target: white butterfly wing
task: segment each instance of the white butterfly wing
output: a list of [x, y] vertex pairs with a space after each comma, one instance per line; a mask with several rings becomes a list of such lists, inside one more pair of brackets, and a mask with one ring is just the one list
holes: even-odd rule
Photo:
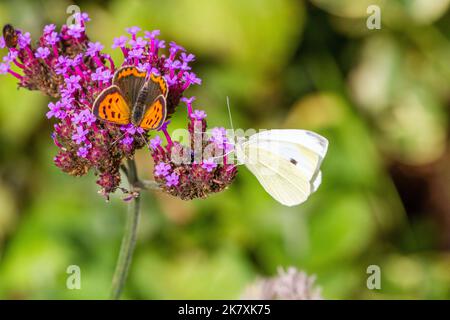
[[284, 158], [298, 163], [300, 169], [304, 171], [304, 172], [310, 180], [316, 176], [322, 161], [326, 154], [328, 147], [328, 141], [323, 137], [313, 132], [305, 130], [289, 129], [284, 130], [279, 129], [260, 132], [251, 136], [248, 142], [251, 143], [256, 143], [261, 147], [278, 154]]
[[320, 165], [326, 153], [328, 145], [328, 141], [319, 135], [309, 131], [301, 130], [269, 130], [251, 136], [248, 141], [239, 145], [237, 149], [237, 156], [248, 168], [255, 176], [267, 192], [278, 201], [283, 204], [289, 206], [297, 205], [307, 200], [307, 199], [312, 192], [316, 191], [321, 182], [321, 178]]
[[311, 192], [311, 185], [304, 175], [300, 170], [296, 170], [293, 164], [273, 153], [262, 149], [251, 150], [257, 146], [254, 146], [249, 145], [245, 148], [249, 148], [245, 152], [258, 152], [258, 161], [256, 162], [250, 161], [245, 163], [246, 167], [253, 173], [263, 187], [271, 196], [284, 205], [291, 206], [305, 202]]
[[277, 141], [290, 142], [294, 144], [299, 145], [312, 151], [319, 155], [320, 157], [324, 158], [326, 154], [328, 146], [328, 142], [327, 139], [314, 132], [306, 130], [292, 129], [275, 129], [273, 130], [268, 130], [252, 135], [249, 139], [249, 141], [256, 140]]

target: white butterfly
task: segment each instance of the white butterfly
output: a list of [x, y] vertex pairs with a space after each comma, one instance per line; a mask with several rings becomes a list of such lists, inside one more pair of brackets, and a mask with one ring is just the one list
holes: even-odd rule
[[327, 152], [328, 142], [325, 138], [311, 131], [291, 129], [285, 130], [268, 130], [252, 135], [245, 141], [238, 141], [235, 145], [236, 158], [247, 167], [255, 176], [264, 188], [271, 196], [282, 204], [288, 206], [298, 205], [306, 201], [311, 193], [315, 192], [321, 183], [321, 175], [320, 166]]
[[229, 102], [229, 97], [227, 97], [227, 105], [231, 127], [233, 131], [232, 141], [233, 149], [238, 161], [246, 166], [255, 176], [267, 192], [276, 200], [285, 206], [293, 206], [305, 202], [311, 194], [317, 190], [321, 183], [322, 177], [320, 166], [326, 154], [328, 147], [328, 140], [316, 133], [307, 130], [291, 129], [278, 129], [265, 131], [251, 135], [248, 140], [236, 139]]

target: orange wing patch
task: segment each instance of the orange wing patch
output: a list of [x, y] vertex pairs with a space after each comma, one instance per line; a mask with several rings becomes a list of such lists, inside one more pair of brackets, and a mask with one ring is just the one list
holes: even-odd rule
[[134, 76], [140, 78], [146, 77], [146, 73], [144, 72], [140, 72], [136, 67], [132, 66], [126, 66], [121, 68], [120, 68], [115, 76], [115, 80], [117, 80], [121, 79], [125, 77]]
[[160, 128], [163, 124], [166, 117], [166, 101], [164, 96], [160, 95], [155, 100], [148, 108], [144, 115], [143, 119], [140, 125], [143, 129], [148, 130], [152, 129], [153, 130]]
[[119, 88], [116, 86], [111, 86], [104, 90], [96, 99], [94, 103], [93, 110], [94, 115], [99, 119], [118, 124], [126, 124], [130, 123], [130, 116], [131, 112], [129, 107], [122, 95]]
[[158, 84], [159, 87], [162, 95], [166, 98], [167, 98], [168, 90], [168, 88], [166, 80], [161, 76], [157, 76], [152, 73], [150, 76], [150, 80], [155, 83]]

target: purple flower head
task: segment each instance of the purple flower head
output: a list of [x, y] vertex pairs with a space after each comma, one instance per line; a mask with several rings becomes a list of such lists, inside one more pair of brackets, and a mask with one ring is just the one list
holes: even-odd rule
[[79, 89], [81, 89], [81, 85], [79, 83], [81, 79], [81, 77], [77, 75], [73, 75], [68, 78], [65, 79], [65, 82], [68, 90], [73, 91]]
[[165, 78], [169, 86], [175, 85], [178, 84], [179, 80], [178, 76], [174, 74], [173, 76], [167, 75]]
[[160, 71], [156, 68], [155, 67], [151, 67], [151, 70], [150, 68], [149, 73], [153, 74], [157, 76], [160, 76], [161, 75]]
[[176, 53], [180, 51], [184, 52], [186, 51], [183, 47], [172, 41], [172, 43], [171, 41], [169, 45], [170, 47], [169, 51], [172, 57], [173, 54], [173, 57]]
[[202, 166], [203, 170], [204, 169], [208, 172], [210, 172], [217, 167], [217, 164], [215, 163], [213, 158], [209, 158], [211, 159], [204, 160], [201, 166]]
[[219, 148], [224, 148], [225, 143], [227, 143], [226, 134], [226, 129], [222, 127], [216, 127], [211, 130], [211, 136], [210, 141], [211, 141], [216, 144]]
[[44, 39], [45, 39], [46, 43], [50, 45], [54, 45], [55, 44], [59, 41], [59, 37], [57, 32], [52, 32], [48, 34], [47, 34]]
[[126, 28], [126, 32], [127, 32], [133, 36], [134, 36], [142, 29], [136, 26], [131, 26], [133, 27]]
[[3, 36], [0, 36], [0, 49], [1, 49], [5, 48], [6, 44], [4, 39]]
[[0, 63], [0, 74], [7, 74], [10, 68], [9, 64], [5, 63]]
[[38, 48], [37, 49], [35, 55], [36, 58], [46, 59], [50, 54], [50, 52], [49, 48], [45, 47], [40, 47]]
[[23, 49], [28, 46], [31, 42], [31, 37], [29, 32], [25, 32], [27, 33], [19, 33], [18, 36], [18, 43], [20, 48]]
[[155, 166], [154, 175], [160, 177], [164, 177], [168, 175], [171, 169], [171, 167], [170, 165], [163, 162], [160, 162]]
[[82, 53], [77, 54], [72, 60], [73, 66], [76, 66], [82, 63], [83, 63], [83, 59], [84, 57]]
[[86, 140], [86, 138], [85, 136], [87, 135], [88, 131], [87, 129], [83, 129], [83, 127], [81, 126], [77, 126], [76, 129], [76, 134], [75, 132], [72, 136], [72, 139], [76, 144], [80, 144]]
[[186, 83], [191, 84], [196, 84], [200, 85], [202, 82], [202, 80], [196, 76], [197, 75], [193, 72], [185, 72], [184, 74], [184, 78], [186, 82]]
[[96, 121], [96, 118], [89, 109], [85, 109], [78, 113], [75, 113], [72, 118], [73, 123], [78, 125], [79, 124], [86, 124], [90, 126], [91, 125]]
[[86, 147], [80, 147], [77, 152], [77, 154], [79, 157], [86, 158], [88, 154], [88, 150], [90, 150]]
[[146, 62], [142, 63], [138, 63], [137, 67], [139, 71], [143, 72], [147, 72], [148, 73], [153, 68], [150, 63]]
[[189, 98], [184, 97], [180, 99], [182, 100], [181, 101], [185, 103], [187, 107], [189, 117], [192, 113], [192, 105], [193, 101], [197, 98], [194, 96], [193, 96]]
[[85, 22], [87, 22], [91, 20], [88, 14], [89, 13], [83, 12], [82, 11], [81, 16], [82, 20]]
[[160, 30], [155, 30], [151, 31], [145, 31], [144, 34], [144, 38], [151, 40], [154, 39], [160, 35]]
[[171, 174], [166, 176], [166, 185], [167, 187], [176, 186], [179, 184], [179, 175], [175, 172], [174, 172]]
[[89, 56], [93, 57], [97, 55], [97, 53], [103, 50], [104, 46], [99, 42], [94, 42], [96, 43], [91, 42], [89, 44], [88, 42], [88, 47], [86, 51], [86, 55]]
[[206, 112], [202, 110], [194, 110], [192, 114], [191, 113], [191, 118], [195, 119], [196, 120], [200, 121], [206, 118], [207, 116]]
[[62, 97], [67, 97], [65, 98], [71, 97], [73, 96], [75, 89], [76, 88], [70, 87], [70, 88], [62, 86], [61, 87], [59, 90], [61, 94]]
[[162, 141], [160, 137], [159, 136], [155, 136], [155, 138], [151, 139], [150, 142], [150, 147], [154, 150], [155, 150], [161, 145]]
[[182, 52], [181, 55], [181, 60], [186, 63], [187, 63], [191, 62], [195, 60], [195, 55], [191, 54], [187, 54], [184, 52]]
[[9, 51], [7, 55], [8, 56], [3, 57], [3, 61], [7, 63], [10, 63], [14, 61], [18, 56], [18, 52], [16, 51]]
[[193, 96], [189, 98], [185, 97], [181, 98], [181, 101], [185, 103], [187, 105], [192, 105], [193, 101], [195, 101], [196, 97], [194, 96]]
[[189, 65], [189, 64], [183, 61], [179, 69], [183, 71], [190, 71], [192, 69]]
[[143, 56], [144, 50], [141, 48], [136, 48], [129, 51], [128, 56], [131, 58], [141, 59]]
[[165, 41], [163, 40], [155, 40], [156, 46], [156, 47], [160, 49], [164, 49], [165, 47]]
[[75, 57], [74, 59], [68, 58], [66, 58], [65, 61], [65, 66], [68, 67], [76, 67], [78, 64], [76, 60], [75, 61]]
[[136, 125], [131, 124], [127, 129], [127, 131], [128, 133], [133, 135], [137, 133], [139, 134], [143, 134], [145, 131], [140, 127], [134, 126]]
[[171, 122], [170, 120], [166, 121], [165, 121], [163, 125], [157, 130], [161, 131], [166, 131], [168, 126]]
[[119, 36], [121, 37], [116, 38], [118, 37], [114, 38], [114, 39], [112, 47], [113, 49], [117, 48], [121, 48], [125, 47], [128, 40], [129, 39], [125, 36]]
[[49, 119], [53, 117], [61, 119], [62, 118], [65, 116], [65, 113], [63, 109], [63, 104], [59, 101], [55, 102], [57, 103], [50, 102], [48, 105], [49, 110], [46, 114], [47, 118]]
[[56, 27], [54, 24], [48, 24], [50, 25], [46, 25], [43, 30], [43, 33], [46, 35], [53, 33], [55, 31]]
[[81, 24], [90, 21], [90, 19], [87, 13], [84, 12], [82, 13], [77, 12], [76, 14], [75, 12], [73, 16], [77, 22], [77, 24]]
[[227, 133], [225, 128], [221, 127], [216, 127], [211, 130], [211, 133], [214, 138], [215, 137], [221, 137], [226, 136], [226, 132]]
[[120, 130], [125, 132], [130, 135], [135, 135], [136, 133], [143, 134], [145, 131], [140, 127], [134, 126], [136, 125], [129, 123], [131, 124], [124, 125], [120, 127]]
[[62, 95], [60, 101], [64, 109], [68, 110], [72, 109], [74, 100], [76, 100], [70, 95]]
[[225, 153], [229, 153], [233, 151], [235, 149], [235, 145], [232, 143], [227, 139], [225, 139], [224, 148]]
[[112, 74], [110, 69], [106, 69], [102, 67], [98, 67], [95, 72], [91, 74], [91, 78], [93, 81], [106, 82], [110, 81], [112, 77]]
[[139, 37], [135, 40], [133, 39], [129, 41], [130, 46], [133, 48], [142, 48], [146, 46], [147, 42], [141, 37]]
[[68, 26], [67, 34], [75, 38], [80, 38], [84, 32], [85, 31], [84, 27], [79, 24], [73, 24]]
[[67, 72], [68, 64], [68, 58], [64, 56], [59, 56], [55, 67], [55, 70], [57, 74], [64, 74]]
[[164, 67], [169, 69], [170, 70], [175, 70], [180, 68], [181, 66], [181, 62], [179, 60], [175, 60], [173, 61], [169, 59], [167, 59], [164, 64]]
[[134, 138], [131, 136], [127, 136], [121, 140], [121, 143], [126, 146], [128, 146], [128, 147], [132, 145], [134, 141]]
[[81, 53], [77, 55], [72, 59], [68, 58], [66, 58], [65, 63], [66, 66], [69, 67], [77, 67], [81, 64], [83, 59], [83, 55]]
[[88, 14], [89, 13], [83, 12], [81, 14], [81, 19], [85, 22], [87, 22], [91, 20]]

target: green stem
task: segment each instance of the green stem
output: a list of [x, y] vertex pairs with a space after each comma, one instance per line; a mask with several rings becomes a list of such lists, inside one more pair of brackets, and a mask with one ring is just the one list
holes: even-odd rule
[[[116, 300], [120, 298], [128, 273], [132, 258], [137, 236], [137, 232], [140, 210], [140, 195], [138, 192], [136, 196], [128, 205], [127, 220], [125, 230], [122, 241], [115, 272], [113, 277], [112, 284], [111, 298]], [[131, 191], [132, 192], [139, 191], [134, 189], [139, 182], [136, 165], [134, 159], [128, 159], [127, 161], [128, 167], [126, 172]]]
[[148, 180], [140, 180], [139, 182], [138, 180], [137, 186], [143, 189], [148, 190], [160, 190], [160, 188], [157, 182], [156, 181]]

